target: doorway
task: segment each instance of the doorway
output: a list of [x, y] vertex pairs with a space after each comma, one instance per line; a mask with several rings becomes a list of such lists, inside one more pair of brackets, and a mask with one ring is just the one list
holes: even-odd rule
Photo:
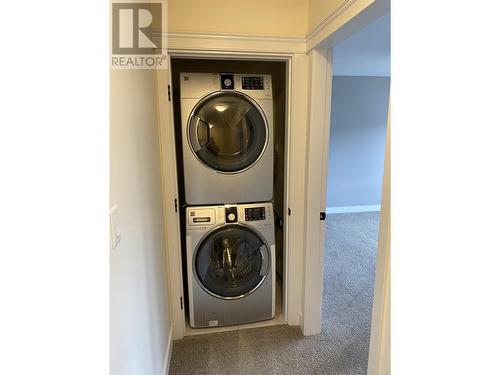
[[332, 94], [327, 176], [325, 237], [323, 259], [323, 288], [322, 333], [331, 340], [336, 360], [332, 362], [333, 372], [341, 374], [346, 373], [367, 374], [372, 312], [383, 176], [390, 82], [390, 14], [385, 14], [333, 47]]

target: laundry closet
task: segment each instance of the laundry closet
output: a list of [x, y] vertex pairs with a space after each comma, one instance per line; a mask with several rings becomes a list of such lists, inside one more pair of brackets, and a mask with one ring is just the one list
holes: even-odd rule
[[187, 334], [193, 334], [255, 326], [285, 323], [283, 310], [286, 285], [284, 267], [286, 252], [283, 230], [285, 211], [287, 80], [287, 65], [281, 61], [259, 61], [171, 58], [171, 90], [173, 110], [183, 282], [184, 308]]

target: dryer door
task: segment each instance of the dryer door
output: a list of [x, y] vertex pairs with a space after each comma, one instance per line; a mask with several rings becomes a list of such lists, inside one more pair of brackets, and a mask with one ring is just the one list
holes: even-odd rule
[[266, 149], [268, 141], [268, 125], [264, 114], [257, 102], [245, 94], [237, 92], [217, 92], [202, 99], [193, 110], [188, 121], [187, 137], [192, 151], [205, 166], [221, 173], [239, 173], [249, 168], [258, 161]]
[[235, 224], [216, 229], [205, 236], [196, 249], [193, 259], [194, 274], [201, 287], [210, 294], [216, 297], [224, 299], [233, 299], [242, 298], [254, 292], [262, 283], [269, 272], [270, 256], [269, 247], [261, 236], [251, 228]]

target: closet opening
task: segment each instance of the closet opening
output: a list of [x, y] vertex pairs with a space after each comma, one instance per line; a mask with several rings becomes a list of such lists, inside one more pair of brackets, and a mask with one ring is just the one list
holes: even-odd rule
[[[286, 61], [225, 60], [184, 57], [171, 57], [171, 90], [173, 109], [178, 192], [185, 322], [185, 334], [189, 335], [286, 323], [285, 305], [286, 287], [286, 249], [285, 232], [287, 209], [287, 137], [288, 67]], [[258, 318], [268, 316], [265, 311], [260, 312], [249, 306], [250, 313], [234, 307], [246, 300], [254, 299], [248, 306], [260, 305], [258, 297], [271, 279], [275, 280], [272, 288], [274, 296], [274, 318]], [[215, 304], [223, 303], [224, 309], [210, 308], [210, 297]], [[271, 100], [263, 95], [267, 90], [271, 93]], [[272, 226], [273, 237], [268, 233]]]

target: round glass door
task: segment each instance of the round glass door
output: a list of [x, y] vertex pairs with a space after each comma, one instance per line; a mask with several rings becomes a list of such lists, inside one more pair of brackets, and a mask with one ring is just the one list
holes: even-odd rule
[[191, 149], [199, 160], [208, 167], [223, 173], [238, 173], [248, 168], [258, 161], [267, 146], [268, 132], [267, 122], [263, 113], [258, 104], [245, 94], [234, 92], [223, 92], [210, 95], [203, 100], [194, 108], [188, 123], [188, 137]]
[[256, 290], [266, 277], [269, 266], [269, 250], [262, 238], [254, 231], [249, 228], [236, 224], [222, 227], [213, 231], [204, 238], [197, 248], [194, 257], [194, 269], [197, 280], [205, 291], [219, 298], [228, 299], [242, 298]]

